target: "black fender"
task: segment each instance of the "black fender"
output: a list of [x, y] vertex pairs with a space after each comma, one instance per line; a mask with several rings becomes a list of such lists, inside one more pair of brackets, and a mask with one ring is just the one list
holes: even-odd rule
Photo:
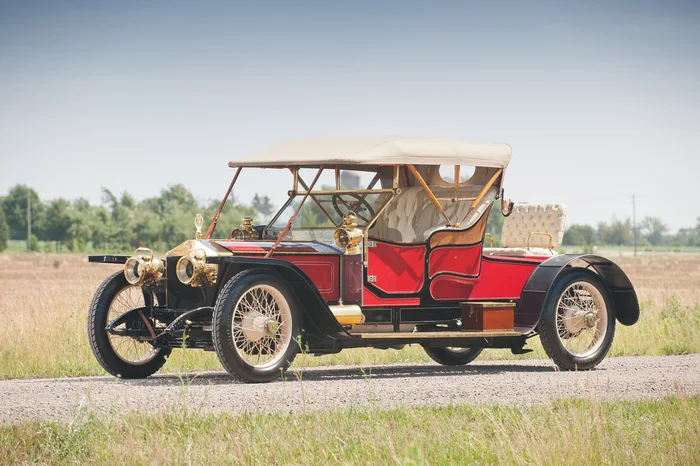
[[132, 256], [124, 255], [89, 255], [88, 258], [88, 262], [93, 263], [123, 264], [127, 263], [125, 262]]
[[221, 285], [232, 276], [243, 270], [251, 268], [258, 268], [267, 270], [275, 274], [283, 281], [288, 284], [298, 300], [302, 314], [302, 329], [305, 335], [320, 340], [327, 340], [348, 339], [353, 337], [344, 330], [332, 313], [325, 300], [320, 294], [315, 285], [303, 271], [292, 263], [282, 260], [271, 258], [257, 258], [229, 256], [207, 257], [207, 263], [227, 265], [228, 269], [223, 275]]
[[515, 312], [515, 327], [524, 333], [532, 331], [538, 324], [551, 288], [562, 271], [568, 267], [580, 267], [592, 270], [598, 274], [610, 291], [614, 305], [616, 318], [621, 324], [629, 326], [634, 324], [639, 320], [640, 308], [636, 293], [629, 279], [619, 266], [610, 260], [600, 256], [588, 254], [565, 254], [552, 257], [541, 263], [529, 277], [523, 289], [520, 300]]

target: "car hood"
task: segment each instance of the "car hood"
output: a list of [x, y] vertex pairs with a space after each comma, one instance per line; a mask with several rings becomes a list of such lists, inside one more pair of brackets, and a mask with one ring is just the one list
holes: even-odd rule
[[[314, 254], [341, 254], [342, 251], [332, 246], [323, 243], [313, 242], [283, 241], [275, 249], [275, 254], [299, 254], [303, 255]], [[274, 246], [274, 241], [242, 241], [220, 240], [213, 242], [233, 254], [243, 254], [247, 255], [258, 254], [266, 254]]]

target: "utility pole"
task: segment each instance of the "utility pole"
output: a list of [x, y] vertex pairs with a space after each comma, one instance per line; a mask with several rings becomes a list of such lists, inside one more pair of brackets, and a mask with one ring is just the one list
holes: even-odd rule
[[31, 205], [30, 190], [28, 186], [27, 189], [27, 250], [30, 251], [31, 249]]
[[636, 220], [636, 201], [634, 193], [632, 196], [633, 210], [633, 222], [634, 244], [634, 256], [637, 256], [638, 238]]

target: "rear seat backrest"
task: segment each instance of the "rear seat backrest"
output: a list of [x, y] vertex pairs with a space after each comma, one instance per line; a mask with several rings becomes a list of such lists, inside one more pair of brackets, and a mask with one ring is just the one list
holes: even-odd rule
[[393, 241], [412, 242], [416, 241], [415, 221], [419, 206], [419, 194], [424, 192], [423, 187], [409, 187], [401, 190], [391, 202], [391, 203], [384, 212], [377, 220], [375, 226], [371, 232], [372, 236]]
[[541, 234], [529, 235], [533, 232], [549, 234], [552, 238], [552, 247], [557, 248], [561, 246], [563, 240], [567, 209], [564, 204], [515, 204], [511, 215], [504, 219], [501, 239], [503, 248], [527, 248], [529, 236], [529, 246], [533, 248], [548, 248], [550, 244], [549, 237]]
[[[497, 188], [491, 188], [473, 210], [469, 210], [473, 200], [454, 202], [443, 200], [454, 196], [454, 188], [438, 187], [432, 189], [434, 193], [441, 201], [445, 213], [452, 223], [460, 223], [459, 229], [465, 229], [470, 227], [478, 221], [495, 199], [498, 192]], [[446, 221], [443, 215], [439, 213], [425, 192], [423, 194], [421, 213], [416, 224], [417, 237], [419, 241], [426, 240], [433, 231], [445, 227]], [[476, 198], [484, 186], [471, 185], [458, 189], [458, 198]]]

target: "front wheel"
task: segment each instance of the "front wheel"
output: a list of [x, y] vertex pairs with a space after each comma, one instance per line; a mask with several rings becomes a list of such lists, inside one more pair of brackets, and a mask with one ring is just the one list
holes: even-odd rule
[[594, 368], [604, 359], [612, 343], [615, 330], [615, 311], [609, 291], [598, 275], [588, 270], [577, 268], [573, 268], [563, 272], [557, 279], [546, 301], [542, 318], [538, 326], [543, 349], [561, 370], [586, 370]]
[[288, 286], [272, 273], [262, 270], [250, 269], [233, 276], [224, 286], [216, 302], [212, 322], [212, 337], [217, 356], [226, 370], [234, 377], [244, 382], [267, 382], [280, 377], [293, 361], [298, 351], [298, 341], [300, 322], [300, 313], [294, 296]]
[[[105, 280], [98, 289], [90, 305], [88, 321], [88, 333], [90, 346], [98, 362], [109, 373], [120, 378], [146, 378], [162, 368], [171, 350], [167, 348], [156, 348], [148, 341], [139, 340], [133, 337], [119, 334], [128, 329], [127, 321], [117, 326], [114, 333], [108, 333], [106, 327], [116, 319], [126, 313], [135, 309], [157, 305], [157, 298], [149, 289], [129, 284], [124, 276], [124, 272], [117, 272]], [[140, 326], [142, 322], [133, 322]]]
[[454, 347], [448, 347], [442, 348], [438, 347], [434, 348], [430, 347], [424, 347], [424, 349], [430, 358], [439, 364], [452, 366], [468, 364], [476, 359], [482, 351], [482, 348]]

